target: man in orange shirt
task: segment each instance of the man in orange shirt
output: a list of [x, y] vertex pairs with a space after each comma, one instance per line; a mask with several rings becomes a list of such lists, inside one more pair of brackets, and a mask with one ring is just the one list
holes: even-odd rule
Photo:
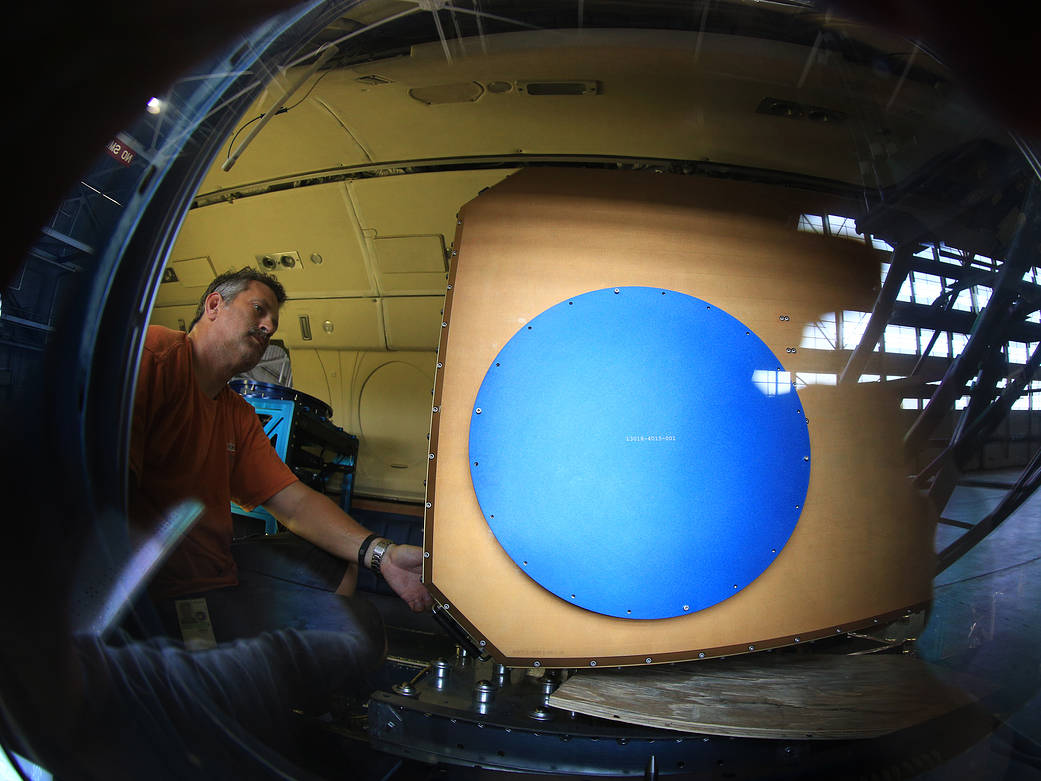
[[[204, 294], [188, 334], [155, 326], [148, 328], [136, 392], [130, 452], [132, 525], [144, 534], [186, 498], [200, 501], [205, 509], [151, 583], [150, 593], [171, 632], [178, 600], [206, 598], [216, 640], [253, 635], [289, 619], [296, 628], [355, 628], [360, 623], [372, 634], [379, 621], [357, 615], [372, 611], [360, 600], [316, 594], [321, 591], [348, 594], [356, 563], [376, 571], [415, 613], [429, 608], [433, 602], [421, 581], [422, 551], [415, 546], [397, 545], [371, 534], [328, 498], [300, 482], [274, 451], [252, 406], [226, 385], [231, 378], [256, 366], [278, 324], [279, 308], [286, 298], [283, 288], [273, 277], [249, 268], [217, 276]], [[232, 522], [229, 505], [232, 499], [248, 510], [261, 504], [291, 532], [245, 547], [293, 573], [264, 578], [256, 591], [257, 576], [250, 565], [244, 573], [232, 553]], [[312, 623], [315, 602], [331, 605], [330, 614]]]

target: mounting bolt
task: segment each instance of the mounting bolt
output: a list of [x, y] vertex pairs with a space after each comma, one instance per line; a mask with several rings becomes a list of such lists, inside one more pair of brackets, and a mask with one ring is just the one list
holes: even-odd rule
[[409, 682], [403, 682], [392, 687], [393, 691], [401, 696], [410, 697], [416, 697], [417, 693], [414, 687]]
[[530, 718], [539, 721], [547, 721], [552, 719], [552, 714], [542, 707], [538, 707], [528, 713]]

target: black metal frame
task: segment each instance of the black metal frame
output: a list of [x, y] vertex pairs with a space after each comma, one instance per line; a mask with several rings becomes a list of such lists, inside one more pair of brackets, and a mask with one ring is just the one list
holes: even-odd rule
[[[928, 307], [935, 333], [910, 374], [918, 375], [941, 330], [965, 332], [966, 314], [952, 311], [952, 303], [960, 291], [982, 282], [992, 287], [990, 301], [972, 318], [967, 344], [950, 365], [915, 421], [909, 426], [904, 442], [907, 455], [913, 460], [938, 443], [932, 438], [953, 410], [956, 400], [969, 393], [969, 403], [957, 419], [951, 436], [913, 479], [915, 487], [927, 491], [935, 506], [942, 510], [957, 484], [962, 468], [987, 445], [998, 426], [1007, 419], [1014, 403], [1027, 389], [1041, 363], [1041, 346], [1034, 350], [1025, 366], [1010, 374], [1006, 343], [1015, 337], [1041, 339], [1035, 325], [1025, 322], [1028, 315], [1038, 309], [1038, 286], [1023, 281], [1024, 274], [1038, 261], [1037, 248], [1041, 239], [1041, 224], [1036, 217], [1041, 196], [1036, 167], [1029, 158], [1016, 170], [1003, 155], [996, 167], [1007, 179], [991, 182], [1001, 194], [1000, 207], [1008, 209], [1007, 194], [1013, 182], [1022, 183], [1025, 193], [1017, 208], [1020, 222], [1009, 241], [1003, 243], [995, 214], [981, 210], [979, 194], [950, 198], [946, 212], [932, 215], [933, 222], [926, 226], [918, 222], [918, 216], [901, 210], [899, 193], [858, 220], [860, 229], [888, 239], [895, 246], [890, 270], [875, 303], [866, 331], [839, 378], [843, 384], [857, 381], [888, 323], [900, 320], [897, 297], [910, 271], [919, 270], [957, 279]], [[946, 569], [1002, 523], [1041, 485], [1041, 453], [1039, 449], [994, 511], [976, 524], [955, 523], [967, 531], [938, 555], [938, 572]], [[966, 221], [977, 230], [975, 238], [993, 249], [1005, 243], [1004, 261], [994, 271], [966, 269], [961, 272], [946, 264], [922, 262], [914, 256], [923, 243], [939, 244], [951, 232], [966, 236]], [[955, 155], [945, 165], [966, 166], [973, 158]], [[949, 183], [954, 177], [940, 172], [925, 178]], [[1020, 140], [1020, 151], [1028, 151]]]

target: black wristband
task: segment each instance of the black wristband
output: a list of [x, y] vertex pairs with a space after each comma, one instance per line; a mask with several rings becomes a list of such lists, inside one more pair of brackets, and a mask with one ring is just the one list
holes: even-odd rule
[[381, 536], [377, 534], [370, 534], [362, 543], [359, 549], [358, 556], [358, 564], [360, 568], [367, 568], [364, 559], [368, 549], [372, 542]]

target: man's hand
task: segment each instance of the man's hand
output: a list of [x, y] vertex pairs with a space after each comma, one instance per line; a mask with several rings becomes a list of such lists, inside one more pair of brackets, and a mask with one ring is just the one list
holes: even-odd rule
[[393, 590], [407, 603], [413, 612], [419, 613], [432, 608], [433, 600], [421, 581], [423, 554], [422, 549], [416, 546], [394, 544], [385, 553], [380, 565], [380, 573]]

